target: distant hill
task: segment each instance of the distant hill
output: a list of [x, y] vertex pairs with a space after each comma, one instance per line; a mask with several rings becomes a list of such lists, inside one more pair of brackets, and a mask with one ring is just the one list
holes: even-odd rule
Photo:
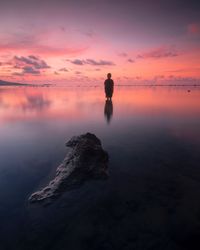
[[0, 86], [31, 86], [29, 84], [17, 83], [4, 81], [0, 80]]

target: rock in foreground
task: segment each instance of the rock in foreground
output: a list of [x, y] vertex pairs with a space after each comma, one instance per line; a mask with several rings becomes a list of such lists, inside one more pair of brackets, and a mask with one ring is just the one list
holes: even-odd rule
[[90, 133], [87, 133], [82, 135], [73, 137], [66, 143], [66, 146], [70, 148], [64, 160], [58, 167], [56, 171], [56, 175], [54, 179], [43, 189], [32, 194], [29, 199], [30, 202], [35, 202], [42, 201], [46, 199], [56, 197], [64, 191], [68, 189], [71, 189], [81, 184], [85, 181], [91, 179], [95, 179], [104, 178], [108, 176], [108, 156], [107, 152], [102, 149], [101, 142], [95, 135]]

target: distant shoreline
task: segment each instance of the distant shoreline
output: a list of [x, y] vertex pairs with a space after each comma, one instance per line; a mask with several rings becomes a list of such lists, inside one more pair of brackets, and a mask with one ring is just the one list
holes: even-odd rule
[[[0, 87], [12, 86], [16, 86], [35, 87], [72, 87], [78, 87], [76, 88], [85, 87], [101, 87], [104, 85], [83, 85], [79, 84], [75, 85], [65, 85], [47, 84], [49, 83], [43, 84], [31, 84], [21, 83], [9, 82], [0, 80]], [[115, 84], [115, 87], [200, 87], [200, 83], [198, 84]]]
[[156, 87], [164, 87], [169, 86], [182, 87], [186, 86], [187, 87], [200, 87], [200, 84], [123, 84], [125, 85], [120, 84], [116, 84], [115, 86], [119, 86], [119, 87], [123, 86], [124, 88], [124, 86], [128, 87], [137, 86], [141, 86]]
[[47, 84], [33, 84], [19, 83], [9, 82], [0, 80], [0, 87], [3, 86], [3, 87], [10, 86], [19, 86], [34, 87], [46, 87], [53, 86], [55, 85]]

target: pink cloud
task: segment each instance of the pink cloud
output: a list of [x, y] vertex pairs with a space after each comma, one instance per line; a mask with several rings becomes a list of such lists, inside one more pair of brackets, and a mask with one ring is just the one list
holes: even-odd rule
[[48, 56], [72, 56], [79, 55], [88, 49], [88, 45], [76, 45], [69, 41], [64, 42], [66, 38], [60, 37], [60, 41], [64, 41], [61, 43], [56, 41], [50, 42], [52, 43], [45, 42], [50, 40], [48, 39], [57, 36], [54, 34], [49, 34], [46, 32], [47, 33], [31, 35], [24, 34], [17, 36], [12, 34], [7, 36], [2, 39], [0, 39], [0, 53], [9, 53], [13, 52], [16, 54], [22, 54], [22, 52], [25, 52], [31, 54], [36, 54]]
[[63, 68], [60, 68], [59, 71], [64, 72], [68, 72], [68, 68], [67, 70], [64, 66]]
[[101, 60], [97, 61], [93, 59], [89, 59], [83, 60], [79, 59], [76, 59], [72, 60], [67, 60], [69, 61], [73, 64], [81, 66], [84, 65], [88, 64], [86, 65], [99, 66], [113, 66], [115, 65], [114, 62], [106, 60]]
[[40, 47], [34, 49], [35, 53], [38, 53], [42, 55], [51, 56], [70, 56], [79, 55], [84, 52], [88, 49], [88, 47], [84, 47], [68, 48], [70, 47], [62, 48], [57, 48], [44, 46], [40, 46]]
[[47, 46], [39, 45], [26, 46], [18, 44], [14, 44], [10, 43], [12, 44], [0, 44], [0, 52], [20, 52], [25, 51], [30, 53], [43, 55], [48, 56], [72, 56], [79, 55], [84, 52], [89, 48], [87, 47], [72, 47], [60, 48]]
[[144, 52], [137, 55], [137, 58], [140, 59], [149, 59], [147, 58], [157, 59], [170, 57], [174, 57], [178, 56], [178, 54], [176, 50], [173, 46], [167, 47], [166, 46], [164, 47], [156, 48], [149, 51]]
[[196, 35], [200, 35], [200, 23], [192, 23], [187, 26], [187, 31], [189, 34]]
[[33, 55], [30, 55], [26, 57], [22, 56], [21, 57], [17, 56], [14, 56], [12, 60], [8, 62], [8, 65], [12, 66], [13, 69], [21, 70], [12, 74], [16, 76], [32, 75], [39, 75], [41, 74], [41, 70], [43, 71], [47, 69], [51, 68], [45, 61], [38, 57]]
[[129, 58], [127, 61], [130, 63], [134, 63], [135, 61], [133, 59]]

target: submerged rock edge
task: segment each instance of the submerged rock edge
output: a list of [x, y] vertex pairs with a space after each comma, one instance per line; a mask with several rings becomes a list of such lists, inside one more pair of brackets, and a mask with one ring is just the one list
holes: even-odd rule
[[59, 196], [63, 192], [67, 190], [72, 189], [80, 185], [85, 181], [91, 179], [99, 179], [108, 177], [108, 154], [102, 147], [101, 142], [94, 134], [90, 133], [86, 133], [81, 135], [72, 137], [66, 144], [69, 150], [66, 156], [61, 164], [57, 168], [55, 177], [47, 186], [42, 189], [38, 191], [33, 193], [29, 198], [29, 202], [38, 202], [53, 198]]

